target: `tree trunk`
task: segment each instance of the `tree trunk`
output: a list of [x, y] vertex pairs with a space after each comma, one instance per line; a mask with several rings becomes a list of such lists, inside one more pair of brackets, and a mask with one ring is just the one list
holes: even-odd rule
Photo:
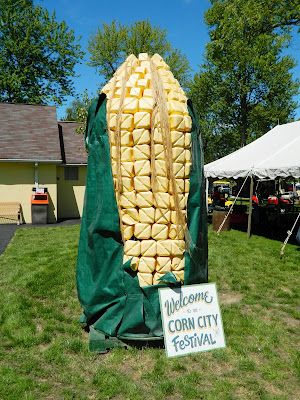
[[240, 102], [241, 112], [241, 125], [240, 123], [241, 131], [241, 147], [243, 147], [247, 144], [248, 132], [247, 134], [248, 120], [248, 112], [247, 95], [243, 95], [241, 98], [241, 104]]

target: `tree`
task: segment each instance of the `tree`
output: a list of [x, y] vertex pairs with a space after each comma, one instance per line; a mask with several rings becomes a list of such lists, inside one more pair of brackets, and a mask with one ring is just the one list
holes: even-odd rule
[[[288, 46], [290, 39], [290, 30], [289, 25], [296, 24], [296, 14], [287, 16], [287, 8], [283, 6], [283, 0], [279, 1], [275, 8], [272, 0], [211, 0], [212, 6], [205, 15], [206, 21], [210, 29], [210, 40], [206, 48], [206, 62], [202, 65], [199, 73], [195, 75], [194, 80], [191, 86], [190, 95], [200, 118], [200, 125], [203, 137], [206, 157], [206, 162], [223, 156], [259, 137], [279, 122], [288, 122], [293, 117], [296, 106], [293, 96], [298, 93], [299, 83], [293, 80], [291, 71], [295, 64], [294, 60], [289, 56], [283, 54], [283, 49]], [[276, 8], [277, 16], [273, 13]]]
[[263, 0], [262, 3], [264, 7], [272, 11], [264, 21], [263, 25], [261, 28], [263, 32], [270, 32], [277, 28], [284, 29], [293, 26], [299, 26], [298, 31], [300, 30], [300, 0], [278, 0], [275, 2], [272, 0]]
[[130, 26], [126, 26], [114, 21], [110, 24], [103, 24], [102, 28], [99, 28], [95, 36], [91, 37], [88, 48], [91, 55], [89, 65], [97, 68], [99, 72], [107, 82], [116, 70], [129, 54], [147, 53], [151, 55], [158, 53], [162, 56], [169, 65], [175, 77], [180, 81], [182, 85], [186, 85], [189, 79], [189, 75], [190, 69], [188, 60], [179, 50], [173, 48], [167, 39], [166, 31], [157, 27], [153, 27], [148, 20], [136, 22]]
[[83, 134], [85, 130], [86, 123], [88, 111], [88, 109], [92, 101], [92, 97], [90, 97], [87, 90], [85, 90], [82, 95], [78, 96], [74, 99], [70, 105], [66, 110], [66, 114], [63, 120], [68, 121], [76, 121], [81, 123], [76, 130], [78, 134]]
[[75, 75], [74, 66], [83, 55], [80, 49], [80, 45], [76, 41], [73, 31], [69, 30], [65, 22], [57, 22], [55, 14], [49, 15], [48, 11], [39, 6], [34, 6], [32, 0], [0, 0], [0, 102], [25, 102], [43, 104], [50, 102], [61, 104], [65, 96], [73, 93], [72, 77]]
[[77, 97], [73, 100], [68, 108], [66, 108], [66, 112], [65, 116], [62, 120], [69, 121], [76, 121], [78, 120], [78, 116], [81, 112], [81, 109], [86, 108], [88, 108], [92, 100], [92, 99], [89, 95], [87, 90], [85, 90], [81, 95], [75, 96]]
[[82, 100], [78, 97], [74, 99], [69, 106], [69, 107], [66, 108], [65, 115], [62, 119], [64, 121], [77, 121], [77, 117], [79, 109], [85, 106]]

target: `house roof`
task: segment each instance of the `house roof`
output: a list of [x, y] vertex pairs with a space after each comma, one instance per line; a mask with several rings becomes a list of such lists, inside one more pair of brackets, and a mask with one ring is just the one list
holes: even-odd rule
[[87, 154], [85, 150], [84, 144], [84, 140], [83, 135], [76, 132], [76, 129], [79, 125], [79, 123], [71, 121], [59, 121], [58, 126], [61, 142], [62, 154], [63, 162], [67, 164], [87, 164]]
[[77, 134], [76, 129], [80, 124], [72, 121], [57, 121], [56, 114], [56, 108], [53, 106], [48, 106], [24, 104], [0, 103], [0, 161], [22, 161], [49, 162], [69, 164], [87, 164], [87, 155], [85, 149], [83, 135]]
[[24, 104], [0, 103], [0, 160], [48, 161], [55, 162], [62, 162], [60, 143], [58, 132], [56, 114], [56, 108], [53, 106], [47, 106]]

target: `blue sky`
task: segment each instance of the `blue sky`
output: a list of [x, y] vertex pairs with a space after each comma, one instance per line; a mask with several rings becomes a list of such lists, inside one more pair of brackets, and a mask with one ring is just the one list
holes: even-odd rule
[[[56, 11], [57, 21], [65, 20], [68, 26], [74, 30], [76, 36], [81, 38], [80, 42], [86, 54], [82, 64], [76, 66], [76, 77], [74, 81], [76, 93], [80, 95], [86, 88], [90, 94], [95, 94], [101, 81], [101, 77], [97, 73], [95, 69], [86, 65], [89, 57], [87, 50], [88, 40], [104, 22], [108, 23], [115, 19], [124, 24], [129, 24], [142, 19], [149, 19], [152, 24], [167, 30], [169, 40], [174, 47], [180, 49], [187, 57], [194, 72], [196, 72], [204, 57], [205, 45], [208, 40], [208, 31], [204, 21], [204, 12], [210, 5], [209, 0], [153, 0], [149, 1], [129, 0], [122, 1], [118, 0], [111, 1], [91, 0], [37, 0], [36, 2], [47, 8], [51, 12]], [[298, 34], [292, 43], [289, 51], [299, 62], [300, 47]], [[73, 100], [70, 96], [62, 106], [57, 109], [58, 118], [63, 117], [67, 106]], [[300, 66], [295, 69], [295, 76], [300, 78]], [[300, 118], [300, 109], [298, 108], [297, 117]]]

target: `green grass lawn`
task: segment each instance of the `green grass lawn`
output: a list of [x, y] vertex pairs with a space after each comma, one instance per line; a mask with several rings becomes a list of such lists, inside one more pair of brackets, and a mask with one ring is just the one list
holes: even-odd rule
[[210, 231], [209, 246], [209, 280], [217, 283], [221, 306], [227, 345], [225, 349], [174, 359], [167, 359], [163, 349], [116, 349], [105, 355], [92, 354], [88, 350], [88, 336], [82, 331], [78, 321], [81, 311], [76, 295], [75, 278], [75, 267], [79, 226], [34, 228], [20, 228], [0, 260], [0, 399], [168, 399], [172, 400], [183, 399], [300, 399], [299, 376], [299, 280], [300, 252], [297, 246], [287, 245], [284, 260], [279, 258], [280, 243], [255, 236], [247, 241], [246, 234], [236, 231], [225, 232], [218, 236]]

